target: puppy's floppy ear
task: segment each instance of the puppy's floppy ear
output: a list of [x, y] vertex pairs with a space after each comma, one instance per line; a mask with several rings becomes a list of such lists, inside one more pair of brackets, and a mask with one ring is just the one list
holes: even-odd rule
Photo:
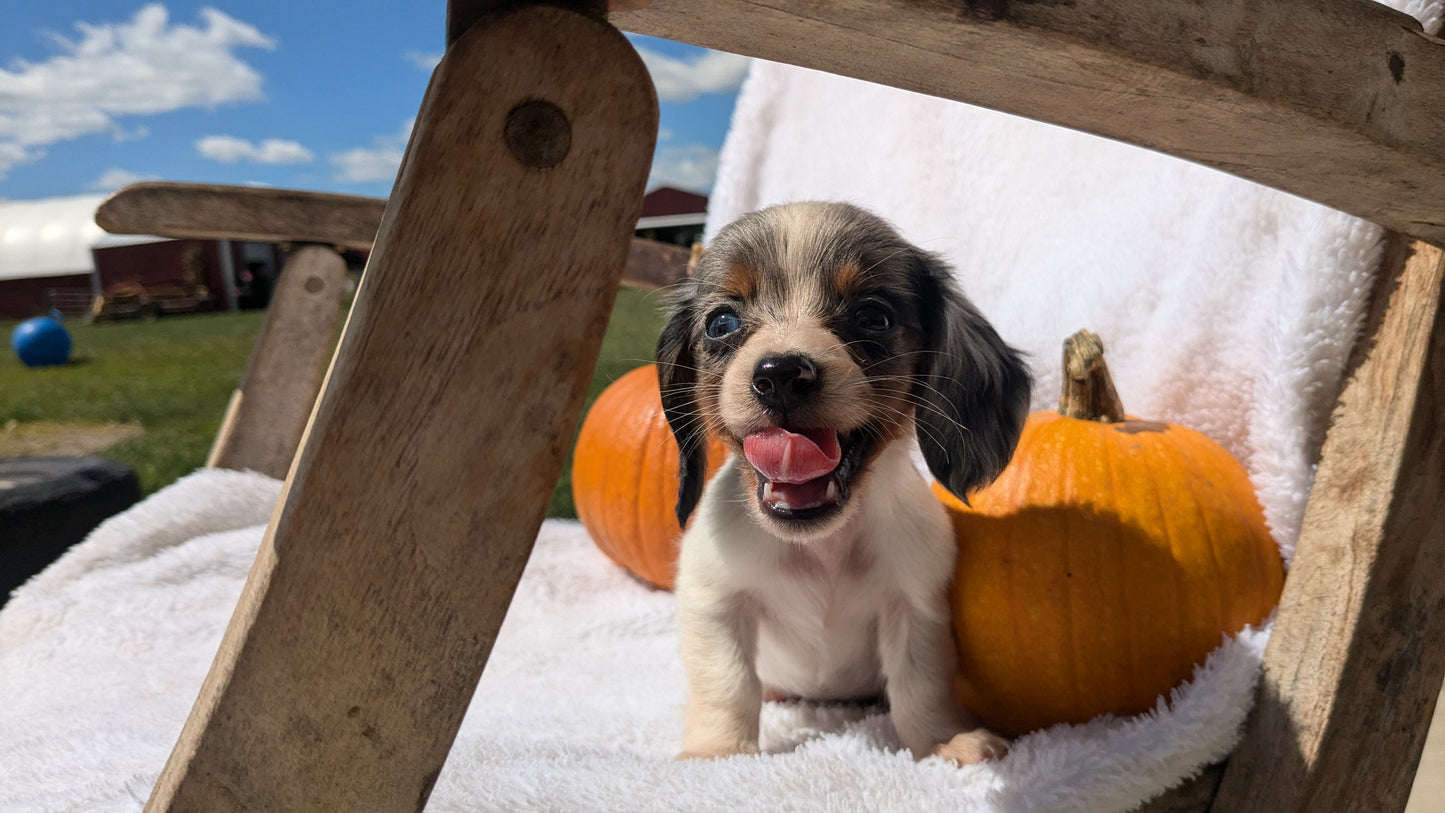
[[700, 499], [706, 476], [706, 460], [705, 425], [699, 413], [696, 395], [696, 368], [691, 349], [691, 309], [686, 302], [678, 302], [660, 335], [656, 352], [660, 391], [664, 413], [679, 448], [679, 489], [676, 510], [679, 525], [684, 525]]
[[950, 269], [939, 258], [918, 250], [913, 260], [920, 298], [925, 351], [915, 390], [917, 438], [933, 477], [961, 499], [998, 476], [1011, 458], [1028, 412], [1032, 380], [1018, 352], [1004, 343], [996, 331], [954, 285]]

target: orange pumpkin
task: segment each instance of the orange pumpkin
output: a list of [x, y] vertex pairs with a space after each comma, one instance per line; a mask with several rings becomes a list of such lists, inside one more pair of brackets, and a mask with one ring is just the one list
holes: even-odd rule
[[[628, 371], [601, 393], [584, 420], [574, 451], [572, 490], [578, 517], [600, 549], [612, 560], [645, 581], [665, 589], [672, 589], [681, 534], [675, 511], [679, 480], [679, 451], [663, 413], [655, 364]], [[708, 450], [708, 476], [726, 459], [727, 451], [721, 442], [710, 438]]]
[[971, 495], [967, 506], [936, 484], [935, 491], [952, 512], [959, 548], [953, 607], [959, 666], [955, 687], [959, 701], [993, 729], [1012, 736], [1060, 722], [1079, 723], [1104, 713], [1126, 715], [1149, 710], [1230, 634], [1266, 618], [1278, 602], [1285, 573], [1247, 474], [1229, 453], [1201, 433], [1179, 426], [1126, 417], [1102, 360], [1102, 347], [1093, 335], [1082, 331], [1065, 343], [1065, 384], [1059, 412], [1036, 412], [1028, 418], [1013, 461], [993, 484]]

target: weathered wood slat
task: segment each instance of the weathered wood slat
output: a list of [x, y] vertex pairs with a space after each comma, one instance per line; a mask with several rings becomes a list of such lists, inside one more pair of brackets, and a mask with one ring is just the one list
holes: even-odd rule
[[478, 680], [530, 550], [577, 419], [622, 269], [652, 154], [658, 107], [645, 69], [623, 37], [600, 20], [555, 8], [531, 7], [484, 19], [452, 45], [432, 79], [371, 259], [306, 438], [211, 672], [147, 808], [151, 810], [416, 810], [426, 802]]
[[[446, 25], [448, 43], [453, 41], [468, 29], [473, 22], [485, 14], [510, 5], [516, 5], [515, 0], [448, 0]], [[595, 15], [600, 17], [605, 11], [620, 11], [635, 10], [646, 7], [652, 0], [571, 0], [569, 6]]]
[[1183, 782], [1174, 788], [1143, 804], [1136, 808], [1132, 813], [1201, 813], [1208, 810], [1217, 791], [1225, 769], [1225, 764], [1221, 762], [1205, 766], [1198, 775]]
[[212, 467], [257, 471], [277, 478], [285, 478], [298, 447], [330, 357], [346, 280], [346, 267], [342, 258], [329, 248], [309, 244], [296, 250], [286, 262], [251, 354], [241, 385], [234, 394], [206, 465]]
[[[148, 234], [176, 238], [253, 240], [263, 242], [311, 242], [349, 249], [370, 250], [387, 205], [385, 199], [293, 190], [175, 182], [142, 182], [119, 189], [97, 209], [96, 221], [109, 232], [123, 234]], [[641, 287], [666, 287], [681, 278], [689, 256], [689, 249], [633, 237], [623, 282]]]
[[644, 10], [612, 15], [613, 22], [628, 30], [814, 68], [1009, 112], [1118, 139], [1195, 161], [1315, 200], [1438, 244], [1445, 243], [1445, 42], [1423, 34], [1415, 20], [1369, 0], [1149, 0], [966, 0], [707, 0], [657, 0]]
[[1445, 489], [1445, 310], [1442, 306], [1445, 252], [1396, 237], [1377, 289], [1368, 329], [1359, 346], [1326, 439], [1298, 545], [1265, 658], [1264, 673], [1243, 743], [1232, 755], [1213, 809], [1230, 813], [1306, 811], [1388, 811], [1404, 809], [1445, 668], [1445, 516], [1441, 502]]
[[377, 198], [285, 189], [171, 182], [139, 182], [120, 189], [99, 206], [95, 222], [109, 232], [123, 234], [151, 234], [163, 237], [317, 243], [351, 249], [370, 249], [387, 202]]

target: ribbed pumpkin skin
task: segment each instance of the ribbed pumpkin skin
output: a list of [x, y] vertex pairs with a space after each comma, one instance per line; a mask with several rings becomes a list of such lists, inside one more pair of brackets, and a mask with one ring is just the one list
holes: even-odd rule
[[1276, 607], [1284, 579], [1282, 563], [1245, 470], [1220, 445], [1185, 427], [1136, 420], [1105, 424], [1041, 411], [1029, 417], [1013, 461], [996, 482], [970, 496], [971, 509], [936, 484], [935, 491], [950, 509], [959, 545], [953, 617], [960, 658], [956, 690], [959, 700], [987, 725], [1004, 734], [1016, 735], [1061, 722], [1080, 723], [1105, 712], [1123, 716], [1148, 710], [1221, 643], [1223, 635], [1262, 621]]
[[[584, 420], [574, 451], [572, 491], [578, 517], [600, 549], [611, 559], [640, 578], [663, 589], [672, 589], [681, 534], [675, 512], [678, 488], [678, 449], [662, 410], [656, 365], [649, 365], [629, 371], [601, 393]], [[724, 462], [728, 450], [716, 440], [710, 442], [708, 454], [709, 477]]]

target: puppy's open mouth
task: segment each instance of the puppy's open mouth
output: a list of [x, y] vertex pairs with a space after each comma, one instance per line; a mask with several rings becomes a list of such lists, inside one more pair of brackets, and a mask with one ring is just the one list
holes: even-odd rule
[[840, 508], [849, 498], [852, 481], [864, 453], [867, 434], [860, 430], [841, 435], [832, 429], [810, 428], [793, 431], [780, 427], [773, 427], [744, 437], [743, 454], [759, 475], [757, 497], [763, 510], [774, 517], [791, 521], [808, 521], [821, 518]]

